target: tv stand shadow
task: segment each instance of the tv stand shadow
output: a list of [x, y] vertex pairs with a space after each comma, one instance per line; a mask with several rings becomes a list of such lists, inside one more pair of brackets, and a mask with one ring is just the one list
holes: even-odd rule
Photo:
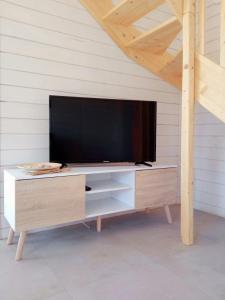
[[147, 162], [143, 162], [145, 161], [141, 162], [135, 162], [135, 165], [138, 166], [144, 165], [145, 166], [152, 167], [152, 164], [151, 164]]
[[[32, 176], [19, 169], [4, 170], [4, 215], [10, 225], [10, 229], [7, 243], [10, 245], [13, 241], [14, 233], [20, 234], [16, 255], [16, 260], [22, 259], [24, 245], [27, 235], [30, 231], [58, 225], [64, 226], [73, 222], [81, 222], [96, 219], [97, 223], [97, 231], [101, 233], [102, 222], [102, 218], [113, 215], [144, 210], [148, 212], [151, 209], [158, 207], [164, 208], [169, 223], [173, 223], [168, 206], [177, 202], [177, 171], [176, 166], [159, 166], [149, 167], [143, 166], [122, 166], [100, 167], [81, 167], [71, 168], [60, 173]], [[91, 186], [91, 190], [87, 191], [84, 186]]]

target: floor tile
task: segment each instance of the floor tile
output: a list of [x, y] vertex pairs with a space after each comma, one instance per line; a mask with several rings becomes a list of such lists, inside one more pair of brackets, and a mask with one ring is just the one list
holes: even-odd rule
[[103, 230], [100, 234], [96, 232], [95, 223], [91, 223], [91, 230], [86, 229], [82, 224], [28, 235], [24, 253], [24, 260], [20, 262], [15, 262], [16, 242], [11, 246], [7, 246], [5, 241], [0, 241], [0, 300], [123, 300], [202, 300], [225, 300], [225, 262], [224, 258], [225, 248], [225, 220], [221, 218], [200, 212], [195, 213], [196, 242], [192, 247], [185, 247], [180, 240], [179, 207], [173, 207], [172, 212], [174, 221], [172, 225], [167, 224], [163, 209], [154, 210], [148, 214], [140, 213], [103, 220]]

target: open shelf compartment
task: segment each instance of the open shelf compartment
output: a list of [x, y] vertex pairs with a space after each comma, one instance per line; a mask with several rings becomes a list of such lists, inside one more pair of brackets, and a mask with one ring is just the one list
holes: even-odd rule
[[132, 210], [134, 210], [135, 206], [135, 174], [132, 170], [132, 172], [109, 173], [105, 174], [92, 174], [87, 176], [87, 180], [86, 185], [91, 186], [92, 190], [86, 193], [86, 217], [94, 217], [104, 215], [117, 213]]
[[86, 192], [88, 194], [103, 193], [113, 191], [115, 191], [133, 189], [134, 187], [134, 176], [133, 172], [121, 172], [119, 173], [113, 173], [99, 174], [95, 174], [87, 175], [87, 179], [86, 184], [87, 186], [91, 187], [91, 190]]

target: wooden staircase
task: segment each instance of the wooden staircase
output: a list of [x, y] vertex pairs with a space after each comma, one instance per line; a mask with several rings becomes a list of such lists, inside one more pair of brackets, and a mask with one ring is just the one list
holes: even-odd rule
[[[181, 89], [182, 77], [182, 63], [180, 51], [175, 55], [171, 54], [167, 49], [182, 29], [182, 25], [177, 17], [174, 17], [156, 27], [145, 32], [142, 32], [135, 27], [134, 22], [135, 22], [152, 11], [165, 2], [165, 0], [124, 0], [114, 7], [111, 0], [79, 0], [83, 4], [126, 55], [139, 64], [146, 68], [159, 77], [180, 89]], [[177, 8], [176, 2], [180, 1], [169, 1], [175, 12], [179, 15], [179, 4]]]
[[[182, 86], [182, 63], [183, 57], [182, 49], [179, 49], [176, 54], [172, 54], [169, 50], [171, 43], [175, 40], [182, 29], [182, 21], [183, 9], [181, 0], [121, 0], [118, 5], [113, 5], [112, 0], [79, 0], [81, 2], [127, 56], [159, 77], [181, 90]], [[198, 102], [221, 120], [225, 122], [225, 66], [218, 65], [198, 53], [195, 62], [196, 67], [195, 86], [195, 97]], [[142, 32], [135, 27], [134, 23], [144, 16], [155, 10], [161, 5], [167, 3], [174, 15], [174, 16], [159, 25], [144, 32]], [[222, 43], [220, 47], [225, 47]]]

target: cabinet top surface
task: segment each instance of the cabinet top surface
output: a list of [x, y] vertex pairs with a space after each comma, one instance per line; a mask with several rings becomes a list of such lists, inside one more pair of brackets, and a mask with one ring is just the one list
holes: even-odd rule
[[29, 174], [25, 171], [24, 170], [15, 168], [11, 169], [6, 169], [5, 172], [9, 174], [14, 177], [15, 177], [15, 180], [24, 180], [35, 179], [48, 178], [64, 176], [88, 175], [93, 174], [102, 174], [106, 173], [125, 172], [134, 171], [151, 170], [160, 169], [175, 168], [178, 166], [174, 165], [153, 165], [153, 167], [143, 166], [114, 166], [92, 167], [74, 167], [66, 169], [59, 173], [53, 173], [41, 175], [36, 175], [34, 176]]

